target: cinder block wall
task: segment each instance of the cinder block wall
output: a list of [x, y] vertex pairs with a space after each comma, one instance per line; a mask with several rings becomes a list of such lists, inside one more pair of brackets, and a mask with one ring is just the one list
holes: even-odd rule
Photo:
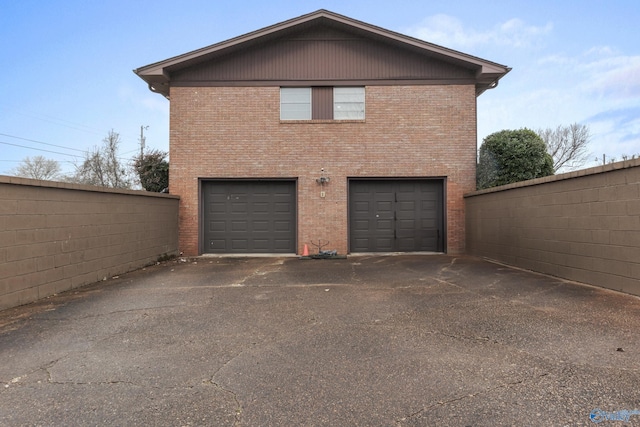
[[466, 195], [467, 250], [471, 254], [490, 258], [516, 266], [564, 278], [633, 294], [640, 295], [640, 160], [636, 159], [545, 178], [528, 181], [473, 193]]
[[177, 223], [179, 198], [171, 195], [133, 191], [112, 190], [95, 187], [0, 176], [0, 310], [16, 306], [139, 268], [155, 261], [164, 254], [173, 255], [177, 253], [178, 238]]
[[[437, 86], [366, 86], [366, 120], [362, 122], [319, 121], [297, 122], [280, 122], [280, 87], [171, 87], [170, 166], [170, 190], [181, 197], [180, 216], [180, 249], [187, 255], [197, 255], [199, 248], [199, 199], [198, 179], [217, 178], [297, 178], [298, 202], [298, 253], [302, 253], [303, 246], [320, 238], [332, 242], [326, 249], [334, 249], [343, 254], [348, 250], [347, 178], [380, 177], [446, 177], [446, 209], [447, 249], [449, 253], [464, 253], [464, 193], [475, 190], [476, 140], [476, 98], [474, 85], [441, 85]], [[322, 189], [327, 193], [325, 198], [320, 198], [320, 188], [316, 182], [323, 167], [332, 181]]]

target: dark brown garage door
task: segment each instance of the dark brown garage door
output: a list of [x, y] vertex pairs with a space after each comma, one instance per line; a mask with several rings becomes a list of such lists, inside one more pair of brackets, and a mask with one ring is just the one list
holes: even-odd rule
[[295, 181], [205, 181], [202, 183], [204, 216], [203, 221], [204, 243], [203, 252], [208, 253], [295, 253], [296, 208]]
[[443, 179], [432, 180], [349, 180], [349, 214], [350, 252], [404, 252], [423, 251], [444, 252]]

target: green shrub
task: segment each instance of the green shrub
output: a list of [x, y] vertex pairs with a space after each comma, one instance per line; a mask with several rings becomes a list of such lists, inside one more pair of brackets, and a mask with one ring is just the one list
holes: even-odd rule
[[483, 189], [546, 176], [553, 175], [553, 159], [546, 151], [545, 142], [533, 131], [525, 128], [518, 130], [504, 130], [491, 134], [484, 139], [479, 151], [479, 157], [477, 171], [477, 189]]

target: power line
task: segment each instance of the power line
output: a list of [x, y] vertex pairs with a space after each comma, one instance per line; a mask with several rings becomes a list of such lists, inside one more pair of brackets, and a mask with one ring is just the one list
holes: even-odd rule
[[[0, 162], [9, 163], [20, 163], [24, 162], [24, 158], [23, 160], [4, 160], [0, 159]], [[62, 163], [66, 163], [75, 164], [75, 162], [74, 161], [66, 160], [56, 160], [57, 162]]]
[[64, 153], [48, 150], [32, 147], [16, 144], [0, 141], [0, 144], [3, 144], [17, 147], [29, 149], [39, 151], [56, 154], [74, 157], [77, 157], [77, 155], [66, 153]]
[[[89, 126], [63, 119], [53, 116], [41, 113], [31, 112], [24, 112], [16, 111], [15, 109], [0, 105], [0, 109], [13, 112], [12, 113], [32, 118], [68, 128], [97, 135], [103, 134], [103, 131], [98, 130]], [[132, 139], [133, 135], [128, 133], [125, 135], [121, 133], [121, 135], [126, 136]]]
[[69, 147], [47, 143], [40, 141], [30, 139], [11, 135], [0, 133], [0, 136], [4, 136], [12, 138], [30, 142], [51, 146], [64, 149], [76, 151], [84, 153], [87, 153], [87, 151]]
[[[65, 153], [49, 150], [21, 145], [7, 142], [3, 141], [0, 141], [0, 145], [1, 144], [12, 146], [29, 149], [37, 151], [45, 152], [49, 153], [62, 155], [69, 156], [76, 158], [79, 156], [75, 154]], [[118, 159], [126, 161], [132, 160], [124, 157], [117, 156]], [[75, 150], [81, 152], [85, 154], [89, 154], [89, 151]], [[65, 146], [60, 148], [66, 148]], [[46, 144], [49, 145], [54, 145], [52, 144]], [[61, 146], [56, 146], [59, 147]]]
[[0, 107], [5, 110], [11, 111], [12, 113], [28, 117], [47, 122], [72, 129], [95, 134], [100, 134], [100, 131], [97, 130], [85, 125], [73, 122], [59, 118], [53, 116], [40, 113], [35, 113], [31, 112], [27, 113], [14, 110], [7, 107]]

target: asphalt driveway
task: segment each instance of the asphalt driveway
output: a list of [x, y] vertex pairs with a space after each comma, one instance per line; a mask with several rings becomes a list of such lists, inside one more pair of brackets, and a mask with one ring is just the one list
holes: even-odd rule
[[[640, 379], [640, 299], [506, 267], [475, 258], [438, 255], [401, 255], [373, 257], [362, 256], [339, 260], [301, 260], [294, 258], [204, 258], [164, 263], [33, 304], [0, 312], [0, 425], [189, 426], [410, 426], [595, 425], [640, 425]], [[613, 420], [627, 416], [628, 422]]]

